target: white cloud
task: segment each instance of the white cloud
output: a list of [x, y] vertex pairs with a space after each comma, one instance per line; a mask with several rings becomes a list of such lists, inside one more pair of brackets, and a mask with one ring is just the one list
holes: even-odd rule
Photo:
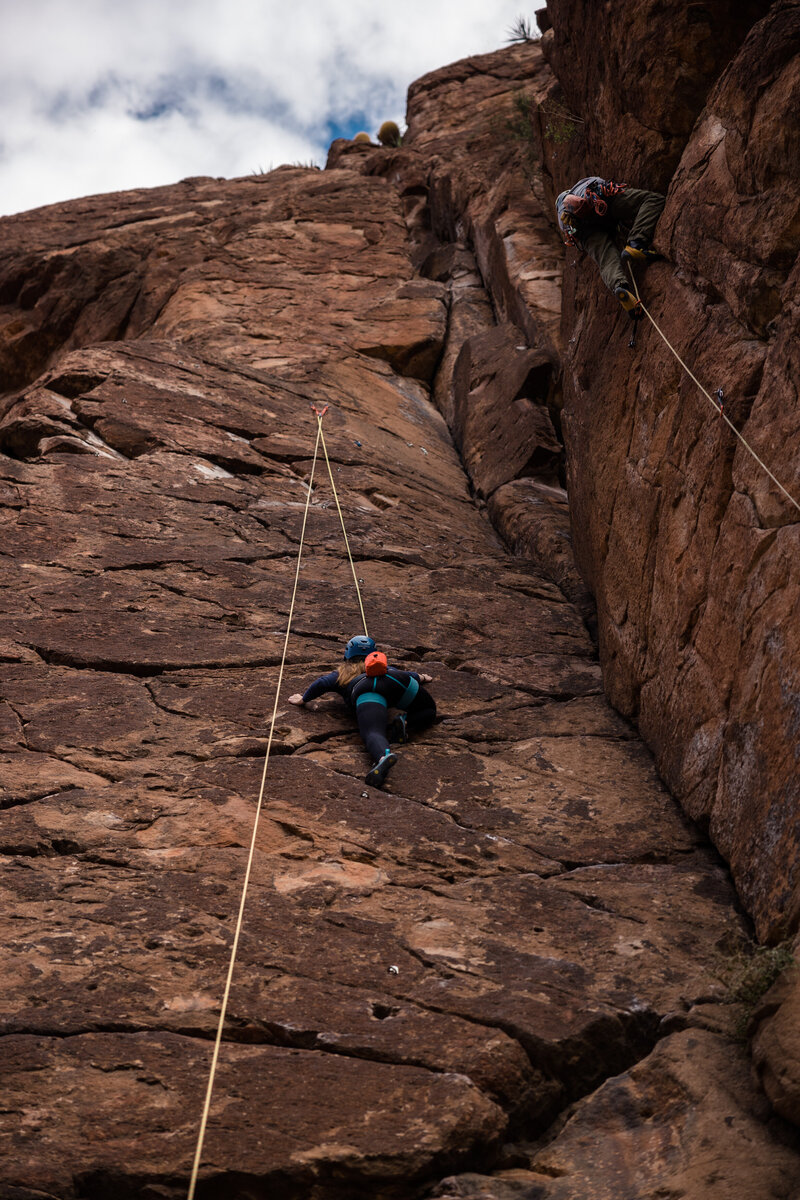
[[1, 0], [3, 26], [0, 71], [0, 212], [10, 213], [80, 195], [172, 182], [188, 175], [237, 176], [286, 161], [324, 161], [332, 127], [354, 128], [354, 121], [373, 133], [384, 118], [403, 122], [407, 86], [419, 75], [469, 54], [487, 52], [504, 44], [507, 29], [518, 14], [532, 15], [516, 0], [411, 0], [391, 7], [366, 0], [137, 0], [118, 6], [103, 0]]

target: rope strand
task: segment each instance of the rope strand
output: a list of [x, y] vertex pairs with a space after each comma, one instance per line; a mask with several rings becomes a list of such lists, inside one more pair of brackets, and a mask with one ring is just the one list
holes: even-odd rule
[[300, 566], [320, 440], [322, 433], [321, 420], [318, 415], [318, 429], [308, 487], [292, 594], [265, 757], [249, 852], [230, 959], [217, 1030], [208, 1082], [191, 1175], [187, 1200], [194, 1200], [195, 1191], [200, 1164], [228, 1002], [234, 968], [242, 926], [246, 899], [253, 862], [258, 824], [263, 803], [266, 778], [273, 738], [279, 700], [298, 585]]
[[352, 556], [340, 504], [329, 459], [321, 422], [321, 415], [315, 412], [318, 423], [318, 430], [327, 467], [333, 493], [340, 521], [358, 599], [365, 636], [369, 636], [365, 614], [358, 580]]
[[726, 423], [756, 461], [794, 507], [800, 512], [800, 504], [787, 490], [757, 454], [746, 439], [722, 410], [719, 405], [696, 377], [667, 338], [641, 299], [635, 277], [629, 263], [627, 264], [630, 277], [632, 281], [637, 300], [648, 319], [680, 365], [708, 400], [717, 413]]

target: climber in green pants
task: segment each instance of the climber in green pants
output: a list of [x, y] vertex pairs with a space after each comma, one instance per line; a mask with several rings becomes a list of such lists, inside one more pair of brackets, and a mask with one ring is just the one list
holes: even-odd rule
[[[598, 266], [603, 280], [632, 318], [637, 319], [642, 313], [624, 268], [625, 262], [645, 264], [660, 256], [650, 246], [656, 224], [665, 204], [665, 197], [658, 193], [633, 188], [597, 177], [587, 177], [559, 195], [555, 204], [559, 227], [566, 244], [585, 250]], [[619, 224], [629, 228], [627, 244], [621, 254], [614, 240]]]

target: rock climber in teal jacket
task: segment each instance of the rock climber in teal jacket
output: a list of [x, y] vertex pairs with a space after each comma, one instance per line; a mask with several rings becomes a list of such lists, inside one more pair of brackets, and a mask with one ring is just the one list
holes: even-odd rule
[[[375, 641], [367, 636], [356, 636], [348, 642], [344, 653], [345, 665], [319, 677], [301, 694], [297, 693], [288, 698], [290, 703], [302, 705], [329, 691], [336, 691], [355, 712], [360, 734], [373, 760], [373, 765], [366, 777], [366, 783], [381, 788], [389, 770], [397, 762], [397, 755], [390, 750], [390, 741], [406, 743], [410, 732], [419, 731], [429, 726], [436, 717], [436, 703], [422, 684], [431, 681], [432, 676], [389, 666], [385, 656], [377, 651]], [[388, 723], [388, 708], [399, 710], [393, 721]]]

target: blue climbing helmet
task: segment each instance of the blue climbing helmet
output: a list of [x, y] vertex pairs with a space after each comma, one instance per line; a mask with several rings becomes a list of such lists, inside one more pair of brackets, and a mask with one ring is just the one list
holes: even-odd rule
[[376, 643], [370, 636], [360, 635], [350, 639], [346, 645], [344, 653], [344, 657], [345, 661], [356, 658], [364, 658], [376, 649]]

